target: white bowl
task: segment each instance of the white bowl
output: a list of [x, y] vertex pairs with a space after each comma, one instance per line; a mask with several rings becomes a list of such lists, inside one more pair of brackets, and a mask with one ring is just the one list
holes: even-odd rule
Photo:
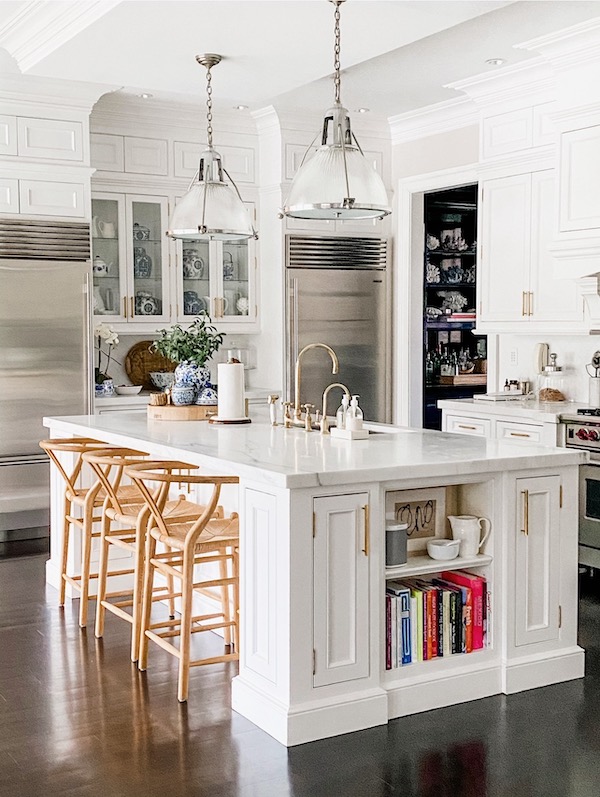
[[130, 396], [139, 394], [142, 389], [143, 385], [129, 386], [124, 385], [120, 385], [114, 387], [115, 392], [119, 395]]
[[162, 372], [150, 372], [150, 377], [153, 384], [158, 388], [162, 390], [173, 386], [175, 379], [174, 372]]
[[428, 554], [432, 559], [439, 560], [450, 560], [455, 558], [459, 555], [460, 540], [434, 539], [427, 542], [427, 550]]

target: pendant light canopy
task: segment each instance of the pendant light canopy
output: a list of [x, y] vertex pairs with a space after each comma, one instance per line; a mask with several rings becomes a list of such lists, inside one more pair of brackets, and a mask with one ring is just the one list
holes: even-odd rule
[[342, 106], [340, 98], [340, 5], [345, 0], [330, 0], [335, 7], [334, 83], [335, 87], [334, 106], [325, 113], [320, 147], [312, 158], [306, 162], [309, 147], [294, 179], [282, 215], [296, 218], [333, 220], [381, 218], [391, 213], [385, 188], [382, 179], [365, 157], [352, 131], [348, 111]]
[[[196, 61], [207, 69], [207, 149], [202, 152], [198, 170], [186, 194], [177, 204], [171, 218], [167, 235], [173, 238], [190, 241], [211, 240], [238, 240], [258, 237], [234, 181], [223, 167], [220, 154], [213, 148], [212, 137], [212, 102], [211, 69], [221, 61], [221, 56], [217, 54], [196, 55]], [[224, 174], [229, 181], [224, 181]]]

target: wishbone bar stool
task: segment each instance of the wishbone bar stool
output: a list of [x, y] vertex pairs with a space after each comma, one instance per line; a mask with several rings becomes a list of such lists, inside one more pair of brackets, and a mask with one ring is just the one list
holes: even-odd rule
[[[106, 449], [108, 444], [89, 438], [60, 438], [43, 440], [38, 444], [48, 455], [65, 482], [64, 505], [64, 519], [61, 552], [59, 600], [59, 605], [63, 606], [65, 602], [65, 591], [67, 583], [80, 592], [79, 626], [85, 627], [87, 623], [89, 592], [89, 582], [91, 578], [97, 578], [98, 573], [90, 573], [90, 562], [92, 538], [100, 535], [93, 532], [93, 524], [101, 520], [101, 515], [94, 515], [94, 511], [102, 506], [105, 496], [101, 491], [102, 484], [97, 480], [89, 487], [77, 487], [77, 483], [81, 475], [83, 463], [82, 456], [85, 452], [101, 448]], [[82, 533], [81, 574], [77, 576], [68, 575], [67, 567], [71, 527], [79, 528]], [[61, 461], [60, 452], [75, 455], [74, 465], [70, 471]], [[75, 507], [81, 508], [81, 517], [75, 516]]]
[[[129, 465], [140, 464], [146, 468], [153, 467], [156, 463], [140, 457], [146, 456], [141, 452], [115, 448], [84, 453], [84, 459], [92, 468], [101, 482], [106, 495], [103, 512], [95, 633], [96, 637], [103, 637], [104, 631], [105, 611], [109, 611], [132, 625], [131, 642], [131, 661], [138, 661], [141, 606], [141, 591], [146, 528], [150, 512], [137, 485], [123, 486], [122, 481], [124, 468]], [[114, 572], [108, 570], [110, 545], [126, 550], [133, 555], [134, 566], [127, 572], [133, 575], [133, 587], [124, 591], [107, 593], [107, 580]], [[181, 495], [174, 501], [166, 494], [165, 513], [185, 520], [198, 517], [204, 509]], [[166, 587], [157, 587], [153, 595], [153, 600], [170, 600], [170, 616], [174, 616], [173, 582], [169, 578]], [[169, 472], [191, 468], [188, 464], [175, 461], [157, 463]], [[125, 503], [122, 498], [125, 490], [133, 491], [133, 498]], [[169, 485], [165, 484], [159, 488], [168, 492]], [[114, 601], [115, 597], [123, 600]]]
[[[146, 541], [146, 553], [139, 661], [139, 669], [146, 670], [149, 639], [179, 659], [178, 684], [178, 698], [180, 702], [187, 701], [190, 667], [239, 659], [239, 574], [238, 561], [239, 521], [237, 513], [218, 518], [213, 517], [219, 498], [222, 484], [238, 484], [238, 477], [231, 476], [173, 475], [163, 467], [148, 468], [146, 463], [126, 467], [125, 472], [139, 487], [145, 498], [151, 514]], [[176, 482], [191, 485], [212, 485], [212, 494], [198, 518], [188, 520], [166, 514], [166, 491], [152, 486], [158, 484], [170, 485]], [[181, 584], [181, 618], [151, 624], [152, 592], [155, 572], [178, 579]], [[220, 629], [224, 629], [226, 647], [231, 649], [231, 634], [232, 630], [234, 652], [227, 652], [220, 655], [191, 660], [191, 637], [193, 633]], [[221, 612], [193, 616], [192, 599], [195, 589], [221, 602]], [[194, 581], [194, 567], [213, 562], [219, 562], [220, 576]], [[165, 552], [157, 554], [156, 547], [159, 542], [165, 546]], [[169, 639], [173, 637], [179, 637], [179, 649]], [[233, 598], [233, 614], [232, 618], [230, 590]], [[219, 587], [218, 594], [212, 590]]]

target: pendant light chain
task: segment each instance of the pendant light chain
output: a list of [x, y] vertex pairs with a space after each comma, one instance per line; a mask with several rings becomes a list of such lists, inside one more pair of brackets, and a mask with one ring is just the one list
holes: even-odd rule
[[340, 71], [340, 18], [340, 2], [335, 2], [335, 11], [334, 18], [335, 22], [334, 29], [335, 34], [334, 57], [334, 68], [335, 74], [334, 78], [335, 94], [335, 103], [338, 104], [341, 102], [340, 97], [341, 80]]
[[212, 123], [212, 87], [211, 82], [212, 78], [211, 73], [211, 66], [207, 65], [207, 73], [206, 77], [207, 81], [206, 91], [207, 95], [207, 141], [208, 147], [212, 149], [212, 136], [213, 132]]

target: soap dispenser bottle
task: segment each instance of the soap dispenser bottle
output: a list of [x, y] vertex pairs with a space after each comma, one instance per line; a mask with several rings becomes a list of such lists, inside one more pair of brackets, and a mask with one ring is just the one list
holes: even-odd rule
[[338, 409], [336, 413], [336, 428], [344, 430], [346, 427], [347, 414], [349, 409], [349, 399], [348, 394], [344, 393], [342, 398], [342, 402]]
[[353, 395], [347, 415], [346, 422], [346, 429], [353, 431], [358, 431], [363, 429], [363, 413], [361, 409], [358, 404], [359, 395]]

